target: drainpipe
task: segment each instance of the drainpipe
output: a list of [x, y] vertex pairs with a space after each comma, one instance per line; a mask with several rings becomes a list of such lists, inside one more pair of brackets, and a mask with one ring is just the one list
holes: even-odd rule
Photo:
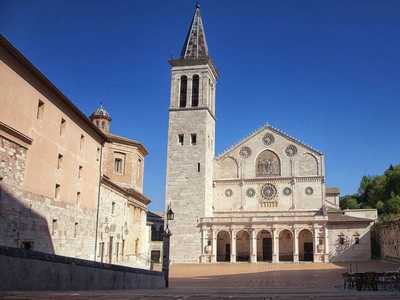
[[100, 153], [99, 172], [98, 194], [97, 210], [96, 215], [96, 221], [95, 236], [94, 255], [94, 261], [96, 261], [97, 247], [98, 241], [97, 243], [98, 237], [99, 217], [100, 199], [101, 195], [100, 192], [101, 188], [102, 170], [102, 161], [103, 147], [105, 142], [102, 142], [101, 144]]

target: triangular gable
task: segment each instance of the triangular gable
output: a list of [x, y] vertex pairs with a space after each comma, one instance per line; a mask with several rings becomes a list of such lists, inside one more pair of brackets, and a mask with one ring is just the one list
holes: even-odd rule
[[266, 124], [253, 132], [220, 154], [216, 157], [216, 161], [226, 156], [229, 152], [233, 151], [243, 145], [248, 141], [252, 139], [255, 136], [259, 134], [266, 129], [269, 130], [275, 134], [280, 136], [286, 139], [295, 145], [303, 147], [307, 149], [311, 152], [318, 155], [323, 155], [323, 153], [308, 145], [293, 137], [266, 123]]

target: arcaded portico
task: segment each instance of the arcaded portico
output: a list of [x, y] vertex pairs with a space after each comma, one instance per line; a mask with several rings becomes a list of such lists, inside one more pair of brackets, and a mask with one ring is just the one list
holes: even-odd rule
[[318, 216], [311, 219], [307, 217], [286, 217], [277, 219], [276, 217], [226, 218], [202, 218], [202, 249], [201, 262], [217, 262], [226, 261], [230, 262], [247, 261], [254, 263], [259, 261], [276, 262], [286, 261], [297, 262], [301, 261], [322, 262], [327, 262], [329, 248], [327, 227], [325, 225], [327, 221], [327, 216]]

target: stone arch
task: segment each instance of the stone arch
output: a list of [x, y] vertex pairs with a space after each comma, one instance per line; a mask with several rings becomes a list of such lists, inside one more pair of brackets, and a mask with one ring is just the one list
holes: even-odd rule
[[316, 157], [310, 153], [305, 153], [299, 158], [298, 165], [298, 172], [299, 176], [317, 176], [319, 172], [318, 171], [318, 163]]
[[272, 234], [269, 230], [263, 229], [262, 229], [257, 232], [257, 261], [272, 261], [273, 245]]
[[250, 261], [250, 235], [248, 231], [244, 229], [242, 229], [237, 232], [236, 237], [236, 261]]
[[293, 261], [293, 255], [294, 251], [293, 242], [293, 234], [291, 230], [287, 229], [284, 229], [279, 232], [279, 261]]
[[270, 150], [265, 150], [258, 155], [255, 162], [255, 172], [257, 177], [272, 176], [280, 176], [281, 172], [281, 168], [280, 159], [278, 155], [274, 152]]
[[230, 261], [231, 248], [231, 244], [230, 234], [228, 231], [224, 230], [220, 230], [217, 234], [217, 261]]
[[179, 107], [183, 107], [182, 108], [186, 107], [187, 101], [187, 88], [188, 80], [187, 76], [183, 75], [182, 75], [180, 79], [180, 94], [179, 103]]
[[199, 105], [199, 91], [200, 79], [199, 75], [196, 74], [192, 76], [192, 107], [198, 107]]
[[298, 244], [299, 250], [298, 248], [299, 257], [299, 261], [313, 261], [314, 244], [313, 240], [313, 235], [312, 231], [306, 228], [305, 228], [301, 230], [300, 230], [298, 234], [299, 243]]
[[238, 173], [239, 175], [238, 168], [238, 164], [236, 160], [234, 158], [230, 157], [226, 157], [219, 163], [218, 176], [220, 179], [227, 178], [238, 178]]

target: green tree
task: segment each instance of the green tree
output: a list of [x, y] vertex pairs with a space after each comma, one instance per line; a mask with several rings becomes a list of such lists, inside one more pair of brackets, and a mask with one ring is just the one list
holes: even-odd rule
[[384, 209], [387, 214], [394, 215], [399, 215], [400, 213], [400, 195], [397, 195], [393, 192], [392, 191], [390, 198], [386, 203]]
[[348, 195], [347, 195], [343, 197], [340, 197], [339, 204], [340, 208], [343, 209], [355, 209], [359, 208], [357, 200], [354, 196]]

